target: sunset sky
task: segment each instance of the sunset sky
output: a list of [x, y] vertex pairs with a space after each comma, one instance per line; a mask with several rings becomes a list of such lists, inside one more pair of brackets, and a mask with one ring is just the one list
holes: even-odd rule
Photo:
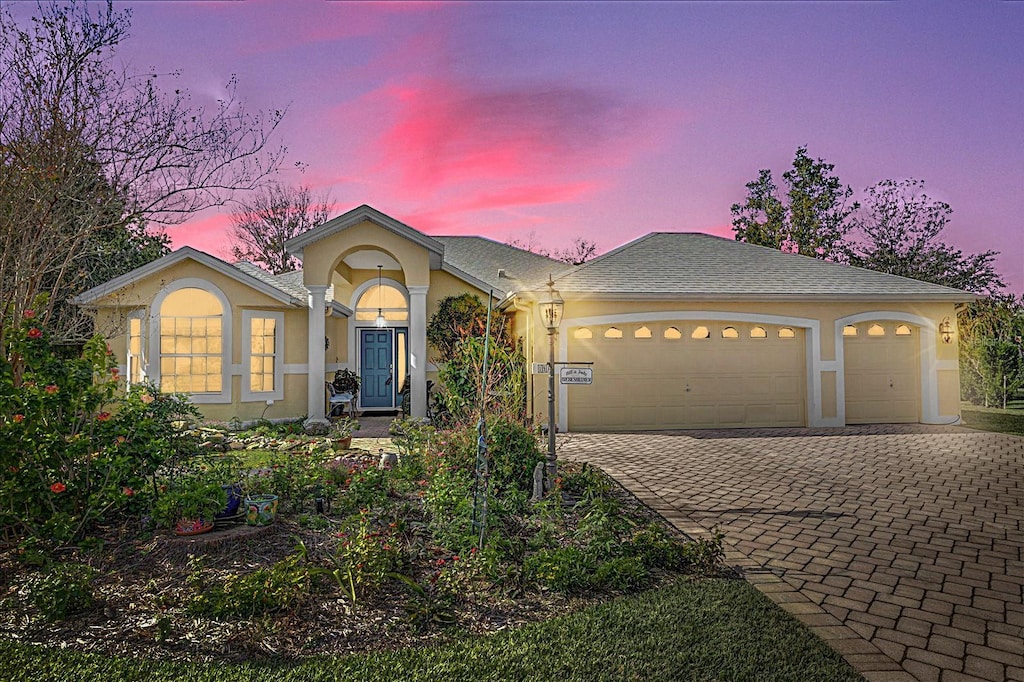
[[[288, 164], [303, 162], [304, 174], [289, 168], [280, 179], [331, 191], [339, 213], [365, 202], [429, 234], [481, 234], [502, 241], [534, 235], [539, 245], [558, 248], [583, 235], [605, 251], [650, 231], [702, 231], [731, 237], [729, 210], [761, 168], [786, 171], [799, 144], [835, 165], [835, 173], [858, 192], [884, 178], [922, 178], [930, 195], [952, 204], [954, 215], [945, 240], [966, 251], [998, 250], [998, 267], [1015, 292], [1024, 287], [1024, 2], [912, 0], [897, 2], [542, 2], [363, 3], [319, 0], [163, 1], [116, 2], [134, 11], [132, 34], [118, 54], [140, 70], [176, 71], [198, 105], [215, 101], [232, 73], [239, 77], [239, 93], [253, 108], [289, 107], [278, 138], [289, 148]], [[226, 208], [169, 229], [173, 240], [227, 257]], [[25, 15], [35, 4], [25, 2], [16, 11]]]

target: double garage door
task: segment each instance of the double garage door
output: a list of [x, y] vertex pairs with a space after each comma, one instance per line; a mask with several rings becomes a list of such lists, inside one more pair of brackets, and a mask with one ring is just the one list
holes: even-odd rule
[[806, 374], [804, 329], [747, 323], [687, 321], [676, 322], [610, 325], [568, 329], [568, 357], [574, 361], [594, 361], [594, 383], [589, 386], [567, 386], [568, 429], [580, 431], [616, 431], [688, 428], [708, 428], [805, 426], [806, 422]]

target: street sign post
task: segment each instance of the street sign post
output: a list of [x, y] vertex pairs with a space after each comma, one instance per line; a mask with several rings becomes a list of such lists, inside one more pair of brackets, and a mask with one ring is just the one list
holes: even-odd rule
[[559, 377], [561, 385], [591, 385], [593, 382], [593, 369], [588, 367], [561, 367], [559, 370]]

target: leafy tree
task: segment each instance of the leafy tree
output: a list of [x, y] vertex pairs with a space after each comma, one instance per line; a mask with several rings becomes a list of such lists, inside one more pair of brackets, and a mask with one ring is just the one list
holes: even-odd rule
[[295, 270], [300, 262], [285, 250], [284, 245], [286, 241], [326, 221], [331, 210], [332, 202], [326, 194], [316, 197], [308, 186], [293, 187], [271, 182], [258, 189], [250, 201], [244, 202], [241, 208], [232, 212], [232, 254], [234, 258], [253, 262], [276, 274]]
[[851, 250], [850, 262], [861, 267], [978, 293], [992, 294], [1005, 286], [994, 266], [995, 251], [988, 251], [977, 254], [966, 254], [937, 240], [948, 223], [952, 210], [948, 204], [933, 199], [924, 192], [924, 181], [913, 179], [899, 181], [886, 179], [867, 189], [864, 204], [854, 222], [863, 241], [858, 241]]
[[785, 198], [779, 196], [779, 188], [774, 181], [770, 169], [761, 169], [757, 180], [747, 183], [748, 194], [745, 204], [732, 204], [733, 226], [736, 240], [793, 252], [826, 260], [841, 261], [846, 257], [846, 246], [844, 240], [850, 228], [849, 218], [858, 207], [857, 202], [847, 205], [853, 191], [832, 174], [834, 166], [821, 159], [815, 161], [808, 156], [806, 145], [797, 149], [792, 168], [782, 174], [786, 189]]
[[973, 403], [1000, 406], [1024, 388], [1024, 301], [1011, 295], [994, 294], [986, 298], [970, 303], [959, 312], [961, 387], [963, 397]]
[[[487, 309], [484, 303], [476, 295], [465, 293], [457, 296], [450, 296], [441, 300], [436, 311], [431, 317], [427, 326], [427, 340], [437, 353], [437, 359], [442, 362], [448, 362], [457, 352], [459, 343], [468, 338], [485, 336]], [[509, 348], [513, 343], [507, 317], [495, 313], [491, 319], [491, 337], [495, 344]]]
[[[34, 310], [58, 339], [79, 336], [75, 331], [53, 327], [60, 308], [89, 278], [82, 275], [90, 260], [105, 259], [118, 244], [142, 245], [150, 256], [166, 244], [157, 234], [145, 233], [143, 225], [180, 222], [196, 211], [226, 202], [237, 189], [251, 189], [278, 167], [284, 149], [271, 150], [267, 145], [283, 114], [276, 112], [250, 114], [235, 97], [236, 82], [228, 82], [228, 96], [211, 109], [192, 105], [186, 91], [161, 89], [156, 75], [135, 75], [115, 59], [115, 48], [128, 35], [130, 12], [115, 12], [110, 1], [100, 5], [76, 1], [41, 3], [30, 27], [19, 26], [7, 9], [0, 9], [0, 303], [0, 316], [15, 323], [49, 290], [46, 306]], [[4, 356], [9, 345], [0, 338]]]

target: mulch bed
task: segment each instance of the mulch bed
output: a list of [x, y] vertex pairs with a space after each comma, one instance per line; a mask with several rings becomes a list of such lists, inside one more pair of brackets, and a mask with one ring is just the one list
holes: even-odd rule
[[[63, 621], [46, 622], [18, 594], [26, 578], [37, 570], [19, 561], [10, 545], [0, 551], [0, 636], [32, 644], [73, 648], [96, 653], [166, 660], [207, 661], [277, 660], [429, 645], [460, 635], [490, 633], [548, 619], [611, 598], [607, 593], [575, 597], [532, 589], [509, 594], [493, 590], [468, 594], [456, 607], [457, 624], [449, 627], [434, 625], [423, 628], [410, 624], [405, 606], [410, 594], [399, 581], [390, 581], [355, 608], [335, 589], [315, 590], [298, 609], [242, 620], [221, 621], [187, 614], [185, 606], [198, 589], [188, 578], [201, 570], [205, 576], [248, 572], [271, 565], [293, 553], [300, 539], [313, 556], [329, 551], [330, 533], [305, 528], [289, 517], [279, 516], [273, 525], [257, 530], [231, 530], [193, 538], [178, 538], [163, 532], [149, 536], [130, 526], [106, 529], [104, 549], [91, 551], [69, 550], [58, 560], [86, 562], [99, 571], [94, 587], [102, 603], [96, 608]], [[423, 556], [417, 565], [403, 567], [402, 572], [424, 582], [433, 569], [434, 557]], [[617, 493], [633, 510], [643, 509], [636, 500], [620, 489]], [[642, 515], [654, 518], [646, 509]]]

